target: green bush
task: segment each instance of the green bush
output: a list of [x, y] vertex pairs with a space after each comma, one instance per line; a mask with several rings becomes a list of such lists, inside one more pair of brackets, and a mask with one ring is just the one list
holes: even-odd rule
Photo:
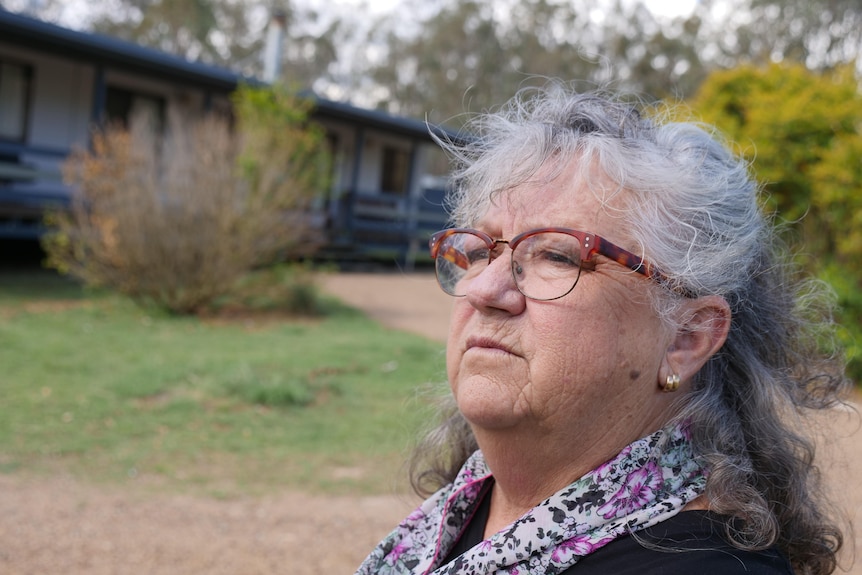
[[741, 150], [752, 163], [754, 171], [763, 184], [765, 208], [787, 224], [789, 243], [799, 255], [797, 260], [807, 272], [830, 283], [835, 290], [840, 308], [835, 316], [839, 323], [838, 338], [846, 350], [849, 376], [862, 384], [862, 224], [862, 123], [862, 98], [857, 77], [852, 67], [843, 66], [823, 73], [812, 72], [799, 64], [774, 64], [766, 67], [744, 66], [712, 72], [690, 104], [704, 120], [715, 125], [742, 146]]

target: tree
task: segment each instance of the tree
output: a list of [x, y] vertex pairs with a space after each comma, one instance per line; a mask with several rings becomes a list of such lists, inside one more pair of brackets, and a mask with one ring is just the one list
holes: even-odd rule
[[504, 2], [443, 0], [422, 12], [418, 8], [410, 12], [421, 14], [418, 27], [403, 26], [403, 13], [380, 19], [366, 42], [384, 55], [367, 66], [367, 73], [381, 90], [378, 105], [394, 113], [422, 118], [432, 111], [436, 120], [459, 125], [459, 113], [481, 111], [502, 103], [523, 86], [545, 82], [545, 78], [559, 78], [588, 86], [606, 85], [656, 98], [690, 95], [705, 75], [698, 45], [703, 32], [699, 16], [662, 23], [640, 2], [612, 1], [600, 13], [593, 3], [575, 0], [508, 0]]
[[257, 7], [241, 0], [119, 0], [115, 9], [108, 12], [97, 13], [91, 26], [94, 31], [134, 42], [180, 56], [191, 60], [226, 66], [246, 62], [250, 57], [255, 59], [261, 48], [262, 36], [260, 24], [255, 25], [252, 15]]
[[490, 6], [471, 0], [446, 6], [430, 17], [420, 22], [421, 35], [403, 36], [395, 19], [382, 19], [371, 33], [374, 42], [385, 47], [385, 57], [368, 72], [376, 84], [383, 88], [383, 95], [378, 105], [393, 113], [415, 117], [423, 117], [430, 112], [446, 114], [445, 120], [463, 110], [466, 102], [483, 107], [492, 104], [493, 94], [498, 94], [508, 72], [505, 62], [505, 51], [498, 36], [498, 27]]
[[734, 62], [748, 61], [758, 63], [785, 61], [801, 62], [811, 70], [826, 70], [841, 64], [847, 64], [857, 58], [862, 47], [862, 2], [858, 0], [748, 0], [734, 12], [738, 15], [745, 15], [744, 19], [731, 19], [729, 28], [735, 33], [716, 35], [724, 39], [722, 46], [725, 54]]
[[[345, 34], [340, 19], [331, 16], [324, 18], [318, 10], [297, 8], [288, 0], [116, 0], [111, 10], [95, 9], [87, 26], [94, 31], [150, 47], [194, 61], [199, 61], [232, 69], [249, 76], [259, 76], [262, 72], [262, 57], [267, 25], [276, 12], [284, 15], [286, 24], [282, 68], [292, 83], [310, 87], [319, 79], [327, 76], [330, 66], [339, 59], [338, 44]], [[37, 15], [49, 16], [58, 14], [60, 0], [44, 0], [44, 5]]]
[[695, 15], [685, 18], [679, 18], [668, 24], [661, 25], [643, 4], [637, 3], [628, 10], [619, 2], [614, 13], [618, 16], [609, 20], [602, 45], [609, 46], [609, 60], [614, 62], [622, 85], [632, 91], [652, 98], [663, 99], [682, 99], [693, 94], [708, 72], [709, 64], [703, 61], [699, 52], [700, 38], [703, 34], [701, 18]]
[[842, 324], [847, 329], [852, 372], [857, 381], [862, 381], [862, 204], [862, 104], [858, 81], [852, 68], [847, 66], [823, 73], [812, 72], [801, 64], [783, 65], [774, 64], [764, 67], [746, 66], [710, 74], [691, 105], [708, 122], [717, 126], [743, 147], [743, 153], [750, 159], [766, 193], [765, 205], [791, 224], [800, 252], [809, 255], [804, 261], [807, 268], [830, 282], [839, 296]]
[[[391, 112], [422, 118], [431, 111], [444, 121], [466, 110], [481, 110], [500, 103], [535, 75], [604, 84], [656, 98], [687, 98], [712, 69], [731, 68], [740, 63], [801, 62], [811, 70], [826, 70], [856, 60], [862, 47], [862, 0], [700, 0], [690, 16], [668, 20], [657, 18], [641, 0], [451, 0], [404, 0], [366, 32], [365, 10], [341, 13], [330, 4], [316, 10], [294, 0], [115, 0], [109, 4], [91, 3], [88, 10], [93, 29], [192, 59], [225, 66], [249, 75], [260, 75], [264, 30], [272, 13], [279, 10], [287, 16], [283, 68], [288, 79], [301, 86], [318, 89], [334, 99], [353, 99], [362, 105], [378, 106]], [[63, 0], [0, 0], [4, 5], [52, 20], [81, 9]]]

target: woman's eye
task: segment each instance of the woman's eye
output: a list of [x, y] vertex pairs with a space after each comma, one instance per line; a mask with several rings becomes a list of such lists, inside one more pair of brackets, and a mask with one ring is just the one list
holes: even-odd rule
[[483, 262], [487, 262], [489, 258], [489, 250], [485, 247], [471, 250], [465, 252], [465, 254], [469, 263]]
[[569, 266], [576, 267], [578, 266], [577, 259], [572, 257], [570, 253], [558, 251], [545, 250], [540, 255], [540, 260], [549, 263], [562, 266]]

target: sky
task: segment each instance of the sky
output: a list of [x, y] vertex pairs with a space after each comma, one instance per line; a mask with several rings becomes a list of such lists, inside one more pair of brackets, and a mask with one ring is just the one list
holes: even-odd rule
[[646, 7], [657, 16], [667, 17], [671, 17], [687, 16], [691, 14], [697, 4], [697, 0], [643, 0]]

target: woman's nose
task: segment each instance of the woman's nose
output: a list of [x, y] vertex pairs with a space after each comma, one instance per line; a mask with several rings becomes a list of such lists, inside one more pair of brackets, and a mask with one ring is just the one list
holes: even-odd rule
[[526, 298], [520, 293], [514, 279], [511, 268], [512, 264], [511, 253], [508, 249], [490, 262], [487, 267], [472, 279], [467, 289], [466, 298], [473, 307], [481, 311], [503, 310], [511, 314], [518, 314], [522, 312], [525, 306]]

